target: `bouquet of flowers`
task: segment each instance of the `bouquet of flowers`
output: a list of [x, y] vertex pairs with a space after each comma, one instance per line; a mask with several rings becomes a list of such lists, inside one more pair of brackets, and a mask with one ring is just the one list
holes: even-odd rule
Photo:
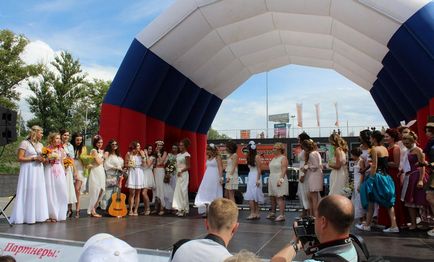
[[65, 168], [72, 167], [73, 165], [73, 159], [69, 157], [65, 157], [63, 161], [64, 165]]
[[130, 156], [127, 163], [127, 167], [132, 168], [134, 168], [136, 165], [135, 160], [134, 158]]
[[43, 147], [42, 150], [41, 156], [44, 158], [48, 158], [48, 155], [52, 153], [52, 149], [47, 147]]
[[83, 165], [84, 169], [84, 171], [83, 176], [88, 177], [89, 175], [89, 165], [90, 165], [94, 162], [95, 158], [94, 157], [90, 155], [82, 154], [81, 156], [80, 154], [80, 159]]
[[176, 169], [176, 167], [174, 163], [172, 162], [168, 162], [168, 163], [165, 168], [165, 170], [164, 183], [170, 183], [170, 180]]
[[41, 156], [42, 155], [45, 159], [47, 159], [49, 163], [53, 165], [57, 159], [58, 160], [60, 157], [60, 155], [51, 148], [47, 147], [43, 147]]

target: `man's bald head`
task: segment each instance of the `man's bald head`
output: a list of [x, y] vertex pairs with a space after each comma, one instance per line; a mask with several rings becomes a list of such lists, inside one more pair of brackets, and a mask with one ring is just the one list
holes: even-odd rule
[[347, 198], [343, 196], [339, 195], [331, 195], [326, 197], [321, 200], [318, 206], [318, 217], [324, 216], [327, 220], [338, 233], [345, 233], [349, 232], [350, 228], [354, 221], [354, 208], [352, 202]]

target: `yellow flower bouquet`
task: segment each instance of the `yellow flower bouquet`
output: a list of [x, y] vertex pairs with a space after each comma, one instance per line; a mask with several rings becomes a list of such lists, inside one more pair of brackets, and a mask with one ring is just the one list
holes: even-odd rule
[[89, 176], [90, 168], [88, 166], [92, 164], [95, 160], [95, 158], [93, 156], [85, 154], [81, 154], [83, 155], [80, 155], [80, 159], [83, 165], [84, 171], [83, 176], [87, 177]]
[[74, 166], [73, 165], [73, 159], [69, 157], [66, 157], [63, 162], [64, 163], [64, 167], [66, 168]]

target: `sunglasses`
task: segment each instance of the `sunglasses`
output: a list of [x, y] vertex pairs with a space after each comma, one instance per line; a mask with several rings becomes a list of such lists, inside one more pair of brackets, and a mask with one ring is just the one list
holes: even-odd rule
[[116, 143], [114, 143], [110, 145], [114, 146], [118, 146], [118, 144]]

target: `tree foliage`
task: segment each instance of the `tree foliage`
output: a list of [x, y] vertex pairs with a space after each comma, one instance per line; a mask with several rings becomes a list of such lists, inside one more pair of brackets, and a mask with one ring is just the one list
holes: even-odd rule
[[104, 97], [106, 94], [111, 84], [111, 81], [100, 80], [95, 78], [94, 81], [88, 84], [86, 92], [85, 101], [85, 110], [87, 110], [87, 117], [86, 134], [97, 134], [99, 127], [99, 121], [101, 109], [101, 106], [103, 102]]
[[212, 128], [210, 128], [207, 135], [209, 140], [220, 139], [230, 139], [230, 137], [225, 134], [221, 134], [216, 130]]
[[20, 95], [16, 88], [21, 84], [24, 84], [30, 77], [38, 75], [41, 71], [41, 65], [25, 65], [20, 56], [24, 50], [25, 46], [28, 44], [28, 40], [22, 35], [15, 35], [12, 31], [6, 30], [0, 30], [0, 105], [12, 109], [16, 109], [17, 107], [16, 103], [19, 99]]

